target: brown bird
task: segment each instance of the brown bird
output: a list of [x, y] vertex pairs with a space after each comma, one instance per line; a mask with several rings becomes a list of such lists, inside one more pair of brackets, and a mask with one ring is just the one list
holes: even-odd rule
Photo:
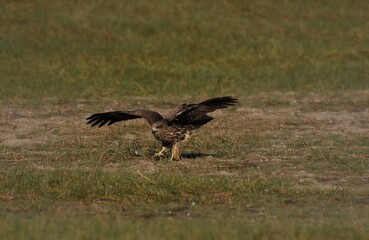
[[189, 137], [201, 127], [212, 120], [213, 120], [213, 117], [206, 115], [209, 113], [219, 109], [225, 108], [229, 106], [234, 106], [238, 101], [238, 99], [229, 96], [213, 98], [196, 104], [183, 104], [179, 105], [173, 109], [164, 117], [159, 113], [154, 111], [141, 109], [125, 111], [115, 111], [93, 114], [85, 120], [93, 127], [97, 125], [100, 128], [106, 124], [111, 125], [116, 122], [140, 118], [146, 119], [151, 126], [154, 137], [158, 140], [162, 142], [162, 150], [155, 154], [155, 156], [162, 156], [167, 149], [171, 149], [171, 156], [170, 160], [180, 160], [181, 156], [179, 146], [180, 142]]

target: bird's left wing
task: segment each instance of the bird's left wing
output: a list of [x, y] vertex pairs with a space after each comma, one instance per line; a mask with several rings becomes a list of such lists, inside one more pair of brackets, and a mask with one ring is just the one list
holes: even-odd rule
[[156, 122], [162, 120], [163, 118], [160, 114], [154, 111], [146, 110], [132, 110], [128, 111], [114, 111], [101, 113], [97, 113], [93, 114], [87, 118], [86, 119], [88, 122], [85, 124], [91, 124], [91, 127], [98, 125], [99, 128], [107, 124], [107, 125], [111, 125], [115, 123], [116, 122], [124, 121], [133, 119], [142, 118], [146, 119], [150, 125], [151, 125]]
[[178, 112], [172, 121], [183, 122], [189, 122], [199, 120], [204, 120], [204, 118], [210, 120], [211, 117], [207, 116], [206, 114], [214, 111], [218, 109], [226, 108], [230, 106], [233, 106], [238, 103], [238, 99], [228, 96], [224, 96], [226, 97], [220, 97], [209, 99], [205, 101], [195, 104], [183, 104], [184, 108], [179, 111]]
[[188, 104], [184, 103], [186, 104], [183, 104], [179, 105], [174, 108], [166, 115], [166, 119], [169, 121], [171, 121], [188, 109]]

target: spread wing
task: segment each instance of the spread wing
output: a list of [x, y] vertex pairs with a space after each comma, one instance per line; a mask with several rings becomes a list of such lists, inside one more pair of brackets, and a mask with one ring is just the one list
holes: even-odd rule
[[214, 111], [218, 109], [226, 108], [230, 106], [234, 106], [238, 101], [238, 99], [228, 96], [224, 97], [220, 97], [214, 98], [201, 102], [197, 104], [182, 104], [176, 114], [171, 120], [178, 123], [187, 124], [202, 125], [214, 119], [206, 114]]
[[179, 105], [174, 108], [166, 115], [166, 119], [169, 121], [171, 121], [179, 115], [188, 109], [188, 105], [186, 104], [182, 104], [180, 105]]
[[114, 111], [101, 113], [97, 113], [93, 114], [87, 118], [86, 119], [88, 122], [85, 124], [91, 124], [91, 127], [98, 125], [99, 128], [105, 125], [105, 124], [110, 125], [111, 125], [116, 122], [124, 121], [133, 119], [142, 118], [146, 119], [150, 125], [151, 125], [156, 122], [162, 120], [163, 118], [160, 114], [154, 111], [146, 110], [132, 110], [128, 111]]

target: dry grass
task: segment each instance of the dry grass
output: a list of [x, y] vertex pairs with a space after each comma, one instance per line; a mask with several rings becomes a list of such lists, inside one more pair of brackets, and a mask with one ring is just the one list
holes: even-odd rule
[[[111, 103], [108, 99], [97, 102], [84, 100], [63, 102], [47, 99], [41, 105], [26, 101], [2, 101], [0, 117], [1, 198], [0, 202], [1, 212], [5, 217], [0, 226], [7, 228], [7, 233], [20, 237], [15, 230], [19, 224], [30, 224], [31, 230], [24, 230], [22, 234], [45, 234], [51, 237], [59, 237], [60, 226], [68, 227], [68, 234], [78, 233], [80, 237], [90, 236], [84, 231], [91, 223], [97, 236], [111, 228], [115, 231], [107, 235], [111, 238], [118, 236], [142, 238], [150, 234], [155, 238], [181, 236], [185, 230], [183, 224], [194, 230], [193, 237], [203, 237], [205, 233], [224, 239], [230, 236], [241, 238], [247, 233], [249, 237], [298, 238], [353, 238], [365, 236], [368, 231], [366, 221], [369, 174], [368, 163], [369, 130], [368, 91], [358, 91], [320, 95], [315, 93], [307, 94], [286, 93], [260, 94], [240, 98], [240, 105], [232, 109], [214, 112], [215, 120], [184, 145], [182, 162], [155, 161], [151, 154], [161, 146], [153, 138], [145, 121], [135, 121], [99, 129], [87, 127], [84, 120], [89, 114], [97, 111], [147, 106], [164, 112], [173, 106], [169, 101], [178, 102], [182, 100], [169, 99], [165, 102], [155, 98], [126, 98], [120, 102]], [[68, 216], [79, 219], [84, 227], [78, 231], [70, 226], [73, 222]], [[131, 227], [139, 228], [149, 223], [146, 233], [125, 229]], [[197, 224], [209, 226], [199, 232], [195, 231]], [[48, 235], [45, 229], [50, 227], [56, 229], [54, 234]], [[57, 221], [49, 219], [57, 215], [62, 217]], [[156, 232], [156, 228], [165, 228], [164, 232]], [[167, 224], [177, 230], [167, 230]], [[87, 220], [92, 213], [95, 220]], [[30, 214], [32, 220], [23, 219]], [[285, 230], [285, 225], [290, 226], [290, 231]], [[120, 229], [119, 224], [126, 226]]]
[[[364, 0], [311, 1], [273, 0], [245, 1], [150, 1], [146, 0], [134, 1], [2, 1], [0, 11], [0, 238], [9, 239], [149, 239], [289, 239], [360, 239], [369, 236], [368, 215], [369, 104], [368, 99], [369, 52], [368, 2]], [[143, 120], [99, 129], [86, 127], [84, 119], [91, 113], [114, 109], [148, 108], [166, 111], [183, 100], [192, 102], [221, 95], [236, 95], [242, 103], [237, 107], [214, 113], [215, 120], [184, 145], [181, 162], [155, 161], [151, 155], [160, 148]]]

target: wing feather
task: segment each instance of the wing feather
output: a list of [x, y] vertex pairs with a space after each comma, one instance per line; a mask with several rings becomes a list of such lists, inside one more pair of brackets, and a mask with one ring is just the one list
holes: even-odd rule
[[107, 124], [109, 126], [115, 123], [116, 122], [124, 121], [133, 119], [142, 118], [146, 119], [151, 126], [154, 122], [160, 121], [160, 120], [164, 118], [158, 113], [154, 111], [146, 110], [131, 110], [129, 111], [113, 111], [109, 112], [97, 113], [93, 114], [87, 118], [86, 117], [87, 123], [85, 124], [91, 124], [91, 127], [98, 125], [99, 128]]
[[177, 114], [172, 120], [172, 121], [181, 123], [185, 124], [189, 124], [192, 122], [196, 121], [200, 122], [204, 121], [205, 123], [212, 120], [212, 118], [206, 114], [214, 111], [218, 109], [226, 108], [230, 106], [234, 106], [238, 101], [239, 99], [228, 96], [223, 97], [219, 97], [206, 100], [197, 104], [184, 104], [180, 106], [186, 106], [186, 108], [181, 110]]
[[179, 105], [174, 108], [167, 114], [166, 119], [169, 121], [173, 120], [173, 119], [181, 114], [188, 109], [188, 105], [186, 104], [183, 104]]

